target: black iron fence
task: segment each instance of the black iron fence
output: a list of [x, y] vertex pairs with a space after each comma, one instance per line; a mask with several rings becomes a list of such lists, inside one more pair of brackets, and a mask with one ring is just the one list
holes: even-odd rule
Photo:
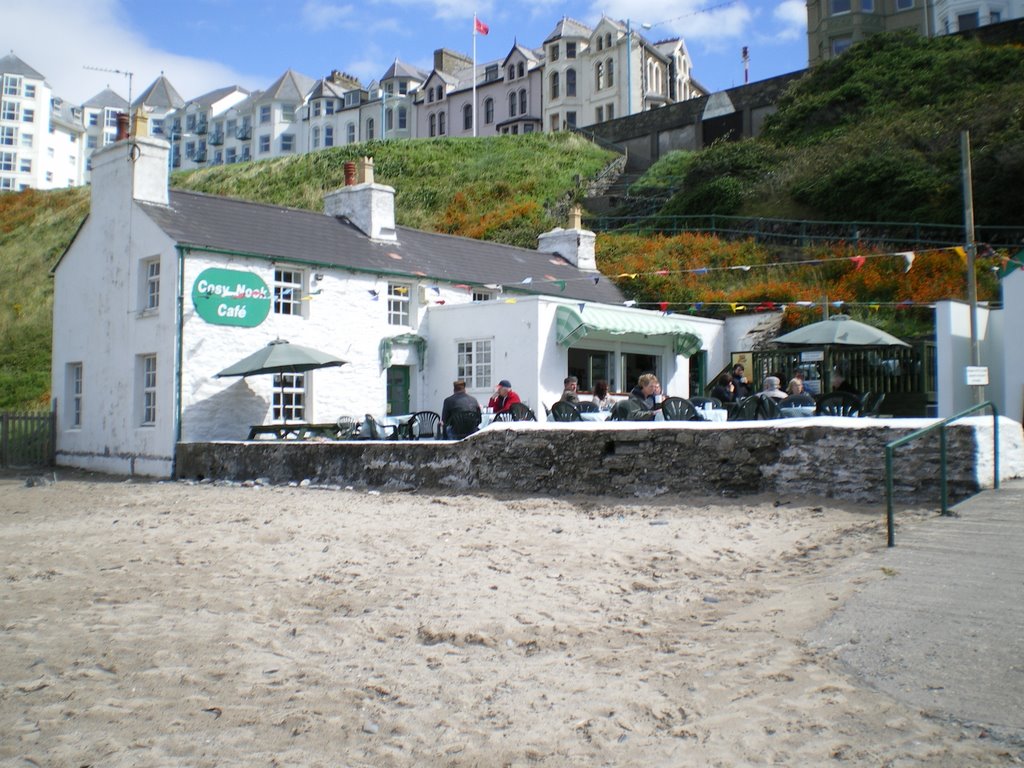
[[[824, 394], [832, 391], [832, 371], [840, 372], [846, 382], [862, 394], [885, 395], [880, 411], [891, 416], [932, 416], [937, 402], [937, 369], [936, 346], [935, 342], [919, 342], [913, 346], [853, 347], [834, 346], [790, 348], [750, 351], [738, 360], [734, 352], [733, 362], [743, 362], [746, 376], [754, 392], [759, 390], [766, 376], [779, 376], [783, 389], [797, 371], [803, 374], [807, 390], [812, 394]], [[714, 380], [707, 383], [708, 390], [715, 384]]]
[[[894, 222], [849, 222], [802, 220], [718, 215], [697, 215], [676, 216], [654, 215], [609, 216], [597, 217], [588, 223], [595, 232], [619, 230], [644, 234], [673, 234], [692, 232], [712, 234], [725, 239], [750, 239], [766, 245], [801, 247], [842, 242], [855, 245], [884, 247], [895, 246], [913, 250], [951, 247], [964, 244], [964, 231], [961, 225]], [[1024, 225], [1010, 226], [977, 225], [975, 240], [992, 248], [1020, 249], [1024, 245]]]
[[52, 467], [55, 462], [55, 445], [56, 415], [54, 411], [47, 412], [0, 412], [0, 468]]

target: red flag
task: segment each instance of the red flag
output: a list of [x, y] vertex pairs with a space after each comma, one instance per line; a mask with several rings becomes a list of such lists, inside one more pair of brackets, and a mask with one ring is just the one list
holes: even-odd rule
[[474, 24], [475, 32], [484, 35], [488, 35], [489, 31], [489, 27], [483, 22], [474, 16]]

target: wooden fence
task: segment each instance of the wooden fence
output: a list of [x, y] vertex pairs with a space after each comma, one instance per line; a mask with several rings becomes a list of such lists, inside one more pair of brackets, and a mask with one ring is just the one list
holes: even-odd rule
[[0, 468], [49, 467], [55, 465], [55, 446], [56, 412], [28, 412], [24, 413], [6, 412], [0, 413]]

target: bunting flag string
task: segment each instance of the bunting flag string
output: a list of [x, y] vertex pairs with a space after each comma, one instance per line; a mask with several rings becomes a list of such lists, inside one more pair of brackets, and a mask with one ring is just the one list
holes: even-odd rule
[[[713, 272], [741, 271], [746, 272], [756, 269], [785, 268], [804, 266], [816, 266], [845, 262], [852, 264], [854, 271], [861, 269], [869, 259], [898, 258], [903, 260], [903, 273], [909, 273], [917, 257], [926, 254], [950, 253], [956, 255], [965, 265], [967, 260], [966, 249], [961, 246], [947, 246], [917, 251], [907, 251], [834, 257], [825, 259], [817, 258], [757, 264], [718, 266], [704, 266], [674, 270], [661, 268], [647, 272], [624, 272], [610, 277], [620, 280], [634, 280], [647, 276], [667, 277], [673, 275], [707, 275]], [[527, 275], [518, 283], [523, 286], [549, 285], [561, 292], [566, 292], [569, 283], [587, 279], [597, 286], [604, 275], [589, 274], [569, 278], [546, 275], [536, 278]], [[1009, 257], [998, 254], [988, 244], [977, 244], [979, 258], [998, 258], [1004, 270], [1024, 266], [1024, 251]], [[701, 302], [693, 303], [679, 302], [679, 306], [702, 308], [709, 306], [728, 307], [732, 312], [745, 311], [747, 307], [736, 302]], [[766, 298], [754, 307], [755, 311], [769, 311], [773, 308], [785, 307], [784, 302]], [[839, 301], [832, 306], [870, 306], [873, 310], [883, 306], [909, 306], [905, 301], [897, 304], [873, 302], [869, 305]], [[481, 286], [502, 295], [505, 291], [504, 286], [495, 282]], [[642, 303], [666, 311], [664, 300]], [[427, 287], [436, 297], [441, 295], [441, 286], [434, 284]], [[379, 290], [368, 290], [371, 300], [377, 302], [381, 296]], [[475, 289], [471, 284], [460, 283], [453, 286], [470, 292]], [[813, 307], [815, 302], [793, 301], [794, 306]], [[401, 295], [408, 294], [408, 288], [396, 285], [394, 292]], [[634, 299], [623, 303], [628, 307], [639, 305]], [[933, 302], [923, 302], [912, 306], [934, 306]], [[314, 291], [302, 299], [307, 300], [320, 291]], [[515, 303], [515, 299], [505, 299], [505, 303]], [[434, 301], [440, 305], [444, 301]], [[998, 265], [993, 270], [998, 271]]]

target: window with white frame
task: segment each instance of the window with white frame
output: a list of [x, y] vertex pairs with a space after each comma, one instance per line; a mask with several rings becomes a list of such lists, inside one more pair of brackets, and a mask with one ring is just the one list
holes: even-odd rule
[[112, 108], [104, 108], [104, 127], [115, 128], [117, 127], [117, 110]]
[[568, 69], [566, 72], [566, 97], [576, 97], [576, 73], [575, 69]]
[[559, 47], [557, 42], [549, 47], [549, 57], [550, 61], [554, 62], [559, 60]]
[[225, 164], [231, 164], [237, 162], [237, 149], [234, 147], [228, 147], [225, 151]]
[[555, 99], [559, 98], [560, 85], [559, 72], [553, 72], [550, 77], [550, 98]]
[[271, 138], [269, 134], [264, 134], [259, 137], [259, 151], [262, 155], [270, 152], [270, 146]]
[[311, 144], [313, 149], [320, 149], [321, 134], [319, 126], [313, 126], [311, 134]]
[[29, 148], [33, 147], [34, 141], [34, 134], [29, 132], [22, 131], [21, 140], [21, 146], [24, 147]]
[[851, 11], [851, 0], [830, 0], [830, 15], [836, 15], [848, 13]]
[[271, 122], [271, 105], [265, 105], [260, 107], [259, 114], [259, 120], [260, 124], [267, 124]]
[[0, 119], [6, 120], [17, 121], [20, 119], [20, 104], [14, 101], [4, 100], [2, 103], [2, 109], [0, 109]]
[[392, 325], [411, 326], [411, 315], [410, 304], [411, 288], [409, 284], [388, 283], [388, 323]]
[[295, 138], [293, 134], [283, 134], [280, 138], [282, 152], [293, 152], [295, 145]]
[[153, 310], [159, 308], [160, 272], [160, 261], [158, 257], [145, 260], [142, 264], [143, 290], [142, 306], [146, 310]]
[[20, 161], [19, 171], [22, 173], [32, 173], [32, 162], [30, 158], [22, 158]]
[[355, 125], [353, 122], [349, 122], [346, 126], [346, 143], [350, 144], [356, 142], [356, 136]]
[[14, 183], [14, 179], [9, 177], [0, 177], [0, 190], [5, 191], [9, 191], [14, 190], [15, 186]]
[[36, 95], [36, 87], [34, 84], [26, 83], [24, 87], [24, 97], [30, 99], [34, 99]]
[[336, 103], [334, 99], [325, 99], [324, 102], [324, 114], [329, 116], [334, 114], [335, 110], [335, 103]]
[[317, 117], [321, 116], [322, 110], [322, 104], [321, 100], [314, 100], [312, 103], [312, 116]]
[[279, 268], [274, 271], [274, 313], [286, 315], [300, 315], [302, 307], [301, 301], [304, 279], [303, 271]]
[[372, 140], [374, 137], [374, 128], [375, 122], [373, 118], [368, 118], [366, 122], [366, 136], [367, 140]]
[[566, 58], [571, 59], [576, 58], [577, 54], [577, 42], [570, 42], [566, 41]]
[[472, 302], [489, 301], [494, 299], [494, 293], [490, 291], [486, 291], [478, 289], [474, 289], [472, 293]]
[[16, 146], [16, 129], [13, 127], [0, 127], [0, 146]]
[[295, 104], [282, 104], [282, 120], [292, 122], [295, 120]]
[[155, 426], [157, 415], [157, 355], [150, 354], [139, 356], [140, 386], [140, 407], [141, 415], [140, 422], [142, 426]]
[[324, 127], [324, 140], [323, 138], [324, 147], [332, 147], [334, 144], [334, 131], [333, 126], [328, 125]]
[[467, 389], [490, 389], [492, 377], [492, 340], [481, 340], [461, 341], [457, 343], [457, 370], [455, 378], [466, 381]]
[[69, 428], [77, 429], [82, 427], [83, 385], [83, 365], [79, 362], [68, 364], [66, 368], [66, 395], [67, 411], [66, 416]]
[[281, 373], [273, 376], [273, 395], [272, 420], [279, 421], [301, 422], [305, 420], [305, 375], [300, 373]]
[[16, 155], [12, 152], [0, 152], [0, 171], [13, 172], [15, 168], [15, 163]]
[[408, 121], [407, 108], [404, 106], [400, 106], [397, 111], [398, 115], [398, 130], [406, 130], [408, 125]]
[[5, 74], [3, 80], [3, 95], [8, 96], [21, 96], [22, 77], [17, 75]]

